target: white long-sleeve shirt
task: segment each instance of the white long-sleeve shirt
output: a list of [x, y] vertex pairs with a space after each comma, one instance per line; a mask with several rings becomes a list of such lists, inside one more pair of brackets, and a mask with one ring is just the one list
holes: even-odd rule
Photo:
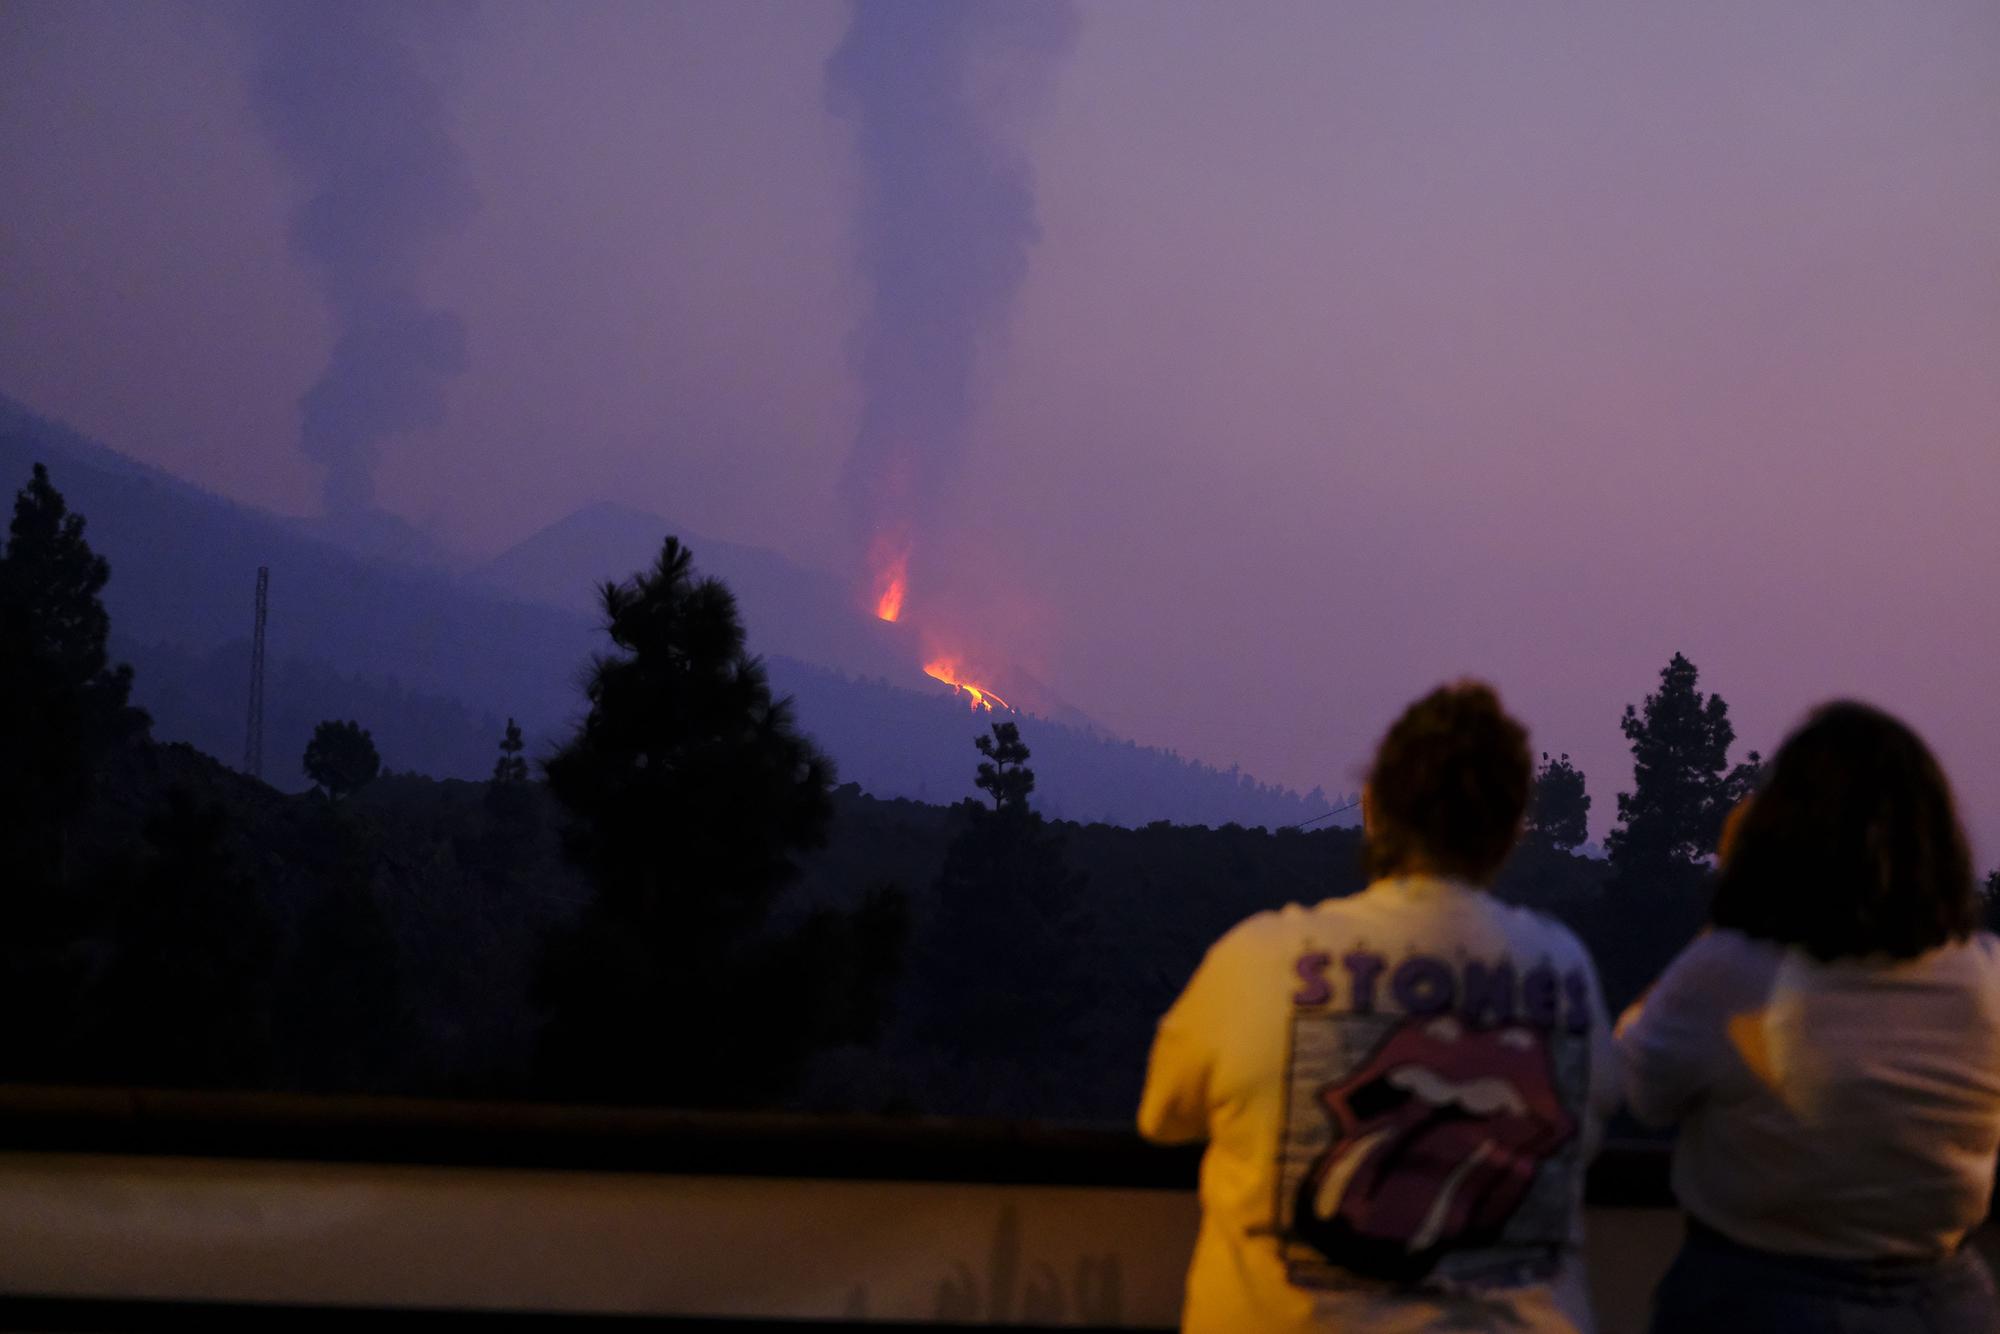
[[1717, 928], [1695, 940], [1618, 1024], [1628, 1098], [1635, 1116], [1654, 1125], [1679, 1125], [1672, 1177], [1679, 1202], [1691, 1215], [1746, 1245], [1787, 1253], [1849, 1259], [1934, 1256], [1953, 1250], [1988, 1211], [2000, 1141], [2000, 941], [1983, 933], [1903, 962], [1880, 956], [1820, 963], [1802, 951]]
[[1557, 922], [1455, 882], [1412, 876], [1379, 881], [1357, 896], [1256, 915], [1217, 941], [1158, 1029], [1138, 1118], [1141, 1133], [1164, 1142], [1209, 1141], [1201, 1172], [1203, 1219], [1188, 1281], [1182, 1328], [1195, 1332], [1435, 1329], [1588, 1330], [1591, 1323], [1579, 1265], [1582, 1177], [1616, 1097], [1616, 1063], [1595, 971], [1577, 939]]

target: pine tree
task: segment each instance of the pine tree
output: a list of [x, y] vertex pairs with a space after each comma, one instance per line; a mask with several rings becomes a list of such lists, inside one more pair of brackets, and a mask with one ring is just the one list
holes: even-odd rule
[[39, 462], [17, 495], [4, 551], [0, 551], [0, 1078], [65, 1080], [79, 1074], [78, 1024], [93, 964], [79, 942], [91, 910], [90, 882], [98, 868], [72, 866], [71, 835], [120, 749], [143, 741], [149, 720], [129, 703], [131, 669], [107, 663], [108, 616], [99, 597], [109, 578], [109, 565], [88, 547], [83, 516], [70, 513]]
[[990, 795], [996, 814], [1015, 817], [1023, 816], [1029, 811], [1028, 798], [1033, 791], [1035, 780], [1033, 772], [1025, 766], [1031, 753], [1020, 738], [1017, 724], [1010, 721], [993, 724], [990, 734], [975, 738], [975, 746], [986, 759], [979, 764], [976, 772], [975, 785]]
[[606, 584], [599, 590], [608, 632], [617, 652], [596, 659], [586, 693], [591, 707], [577, 735], [545, 765], [550, 791], [571, 817], [565, 840], [573, 857], [595, 876], [605, 897], [643, 918], [671, 910], [717, 925], [754, 923], [777, 892], [796, 875], [798, 855], [825, 842], [831, 811], [832, 762], [796, 730], [789, 701], [773, 699], [762, 663], [748, 655], [733, 596], [718, 580], [695, 578], [688, 550], [669, 537], [655, 566], [626, 584]]
[[1696, 868], [1713, 851], [1727, 810], [1753, 786], [1762, 758], [1753, 750], [1746, 763], [1730, 769], [1727, 755], [1735, 738], [1726, 703], [1718, 694], [1704, 696], [1698, 688], [1698, 668], [1678, 652], [1661, 672], [1661, 690], [1645, 697], [1642, 709], [1628, 705], [1620, 725], [1634, 756], [1634, 792], [1617, 794], [1619, 825], [1612, 830], [1606, 847], [1621, 876], [1667, 874]]
[[965, 823], [948, 848], [933, 892], [934, 914], [920, 944], [919, 1007], [926, 1036], [959, 1056], [1021, 1060], [1037, 1052], [1054, 1059], [1063, 1044], [1073, 1042], [1096, 993], [1086, 955], [1089, 932], [1084, 903], [1085, 878], [1068, 867], [1063, 839], [1027, 802], [1035, 784], [1028, 751], [1014, 722], [1002, 722], [974, 741], [982, 757], [974, 783], [995, 801], [991, 809], [970, 801], [960, 807]]
[[[491, 821], [485, 841], [485, 851], [505, 860], [511, 860], [535, 835], [533, 816], [538, 806], [537, 795], [529, 787], [529, 766], [524, 754], [525, 744], [521, 730], [513, 718], [509, 716], [483, 803]], [[502, 865], [492, 864], [489, 869], [502, 870]]]
[[1569, 851], [1582, 844], [1588, 836], [1588, 813], [1591, 802], [1582, 772], [1571, 764], [1569, 754], [1563, 753], [1553, 762], [1545, 751], [1536, 774], [1528, 815], [1527, 837], [1546, 846]]
[[70, 513], [40, 462], [17, 496], [4, 554], [0, 556], [0, 861], [16, 885], [51, 885], [62, 879], [67, 828], [88, 799], [110, 752], [146, 734], [147, 715], [128, 704], [132, 675], [128, 665], [109, 666], [106, 647], [110, 621], [99, 597], [109, 578], [109, 566], [85, 541], [83, 516]]
[[[566, 813], [565, 850], [594, 882], [596, 893], [574, 931], [552, 944], [542, 979], [550, 1013], [543, 1054], [544, 1076], [559, 1095], [717, 1105], [765, 1100], [791, 1085], [805, 1053], [818, 1043], [854, 1037], [867, 1016], [849, 1026], [850, 999], [826, 990], [836, 976], [822, 960], [801, 971], [797, 936], [772, 937], [766, 919], [775, 898], [797, 878], [801, 856], [825, 842], [831, 815], [832, 764], [793, 723], [789, 700], [773, 699], [762, 663], [748, 654], [733, 597], [718, 580], [696, 578], [688, 550], [670, 536], [653, 568], [599, 591], [613, 652], [596, 660], [586, 690], [591, 709], [574, 738], [544, 765], [549, 791]], [[836, 932], [837, 918], [821, 914], [807, 924], [820, 937]]]
[[491, 781], [497, 784], [522, 783], [528, 779], [528, 766], [523, 754], [525, 746], [520, 728], [513, 718], [509, 716], [503, 740], [498, 744], [501, 754], [495, 765]]
[[1636, 995], [1699, 928], [1707, 913], [1703, 883], [1727, 812], [1754, 782], [1762, 760], [1753, 750], [1746, 763], [1730, 768], [1727, 754], [1735, 738], [1726, 703], [1719, 695], [1702, 695], [1695, 665], [1677, 652], [1661, 673], [1661, 689], [1645, 697], [1642, 708], [1627, 707], [1621, 724], [1634, 756], [1634, 791], [1617, 795], [1619, 821], [1606, 840], [1613, 870], [1612, 889], [1594, 907], [1595, 920], [1586, 933], [1595, 947], [1607, 1000], [1615, 1009]]

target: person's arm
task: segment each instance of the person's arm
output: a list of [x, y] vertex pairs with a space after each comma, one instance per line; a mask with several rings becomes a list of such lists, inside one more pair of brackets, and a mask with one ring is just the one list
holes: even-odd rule
[[1623, 1099], [1624, 1083], [1622, 1064], [1596, 968], [1588, 953], [1579, 944], [1582, 966], [1586, 974], [1591, 1018], [1590, 1109], [1595, 1125], [1600, 1127], [1615, 1114]]
[[1662, 1128], [1676, 1123], [1713, 1083], [1726, 1043], [1724, 1028], [1729, 998], [1735, 989], [1730, 957], [1734, 936], [1710, 932], [1696, 938], [1669, 965], [1654, 986], [1622, 1014], [1616, 1030], [1628, 1107], [1639, 1121]]
[[1209, 1137], [1210, 1085], [1227, 986], [1222, 979], [1230, 935], [1213, 945], [1178, 999], [1160, 1020], [1153, 1043], [1137, 1119], [1138, 1131], [1147, 1139], [1163, 1143], [1188, 1143]]

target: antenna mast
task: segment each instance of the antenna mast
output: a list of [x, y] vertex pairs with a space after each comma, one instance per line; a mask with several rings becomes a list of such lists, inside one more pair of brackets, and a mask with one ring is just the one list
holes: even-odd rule
[[269, 566], [260, 566], [257, 571], [253, 638], [244, 771], [254, 778], [262, 777], [265, 665], [265, 636]]

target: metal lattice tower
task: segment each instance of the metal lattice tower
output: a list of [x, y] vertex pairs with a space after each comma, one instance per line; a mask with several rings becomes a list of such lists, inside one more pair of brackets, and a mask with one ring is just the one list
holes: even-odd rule
[[265, 637], [269, 568], [261, 565], [257, 572], [246, 743], [243, 770], [252, 777], [262, 778], [265, 665]]

